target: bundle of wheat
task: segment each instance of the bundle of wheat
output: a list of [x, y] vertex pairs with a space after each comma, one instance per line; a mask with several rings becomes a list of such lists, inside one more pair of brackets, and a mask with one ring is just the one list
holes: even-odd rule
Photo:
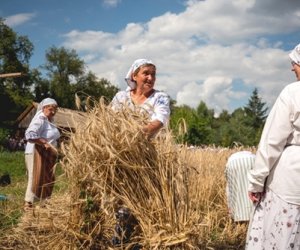
[[138, 221], [137, 232], [132, 238], [130, 242], [138, 242], [141, 246], [153, 248], [158, 247], [168, 247], [175, 245], [191, 244], [192, 235], [196, 234], [196, 228], [191, 226], [188, 222], [191, 218], [189, 213], [188, 196], [187, 166], [180, 158], [180, 153], [173, 141], [170, 133], [165, 131], [152, 140], [148, 140], [146, 136], [141, 132], [141, 126], [146, 122], [145, 117], [141, 116], [139, 111], [125, 109], [119, 112], [114, 112], [107, 106], [100, 104], [88, 114], [85, 127], [77, 128], [76, 133], [71, 138], [70, 143], [62, 148], [65, 153], [64, 166], [69, 179], [73, 180], [71, 189], [73, 193], [74, 203], [82, 198], [82, 203], [78, 207], [80, 216], [75, 216], [74, 220], [80, 225], [81, 230], [88, 232], [93, 232], [93, 240], [90, 244], [96, 244], [100, 234], [102, 239], [109, 242], [113, 233], [113, 226], [106, 234], [98, 221], [100, 216], [103, 220], [113, 221], [115, 212], [120, 207], [127, 207]]

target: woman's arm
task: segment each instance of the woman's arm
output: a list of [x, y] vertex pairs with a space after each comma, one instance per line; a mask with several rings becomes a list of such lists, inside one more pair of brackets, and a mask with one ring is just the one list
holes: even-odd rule
[[28, 140], [29, 142], [37, 144], [43, 146], [45, 149], [52, 148], [54, 147], [50, 145], [45, 138], [39, 138], [35, 139], [30, 139]]
[[32, 143], [41, 145], [45, 147], [46, 149], [50, 147], [47, 140], [45, 138], [41, 137], [42, 130], [46, 120], [46, 118], [42, 116], [41, 116], [33, 119], [30, 124], [25, 133], [25, 136], [26, 140]]
[[255, 163], [254, 167], [250, 172], [248, 176], [250, 183], [248, 191], [252, 193], [260, 193], [264, 191], [264, 184], [267, 177], [281, 155], [287, 143], [287, 140], [293, 131], [292, 125], [290, 119], [291, 114], [292, 112], [291, 99], [289, 95], [289, 89], [285, 88], [282, 92], [277, 99], [267, 119], [258, 148], [256, 155]]
[[163, 123], [158, 120], [155, 120], [148, 123], [148, 124], [144, 126], [142, 130], [148, 137], [149, 138], [156, 134], [163, 126]]

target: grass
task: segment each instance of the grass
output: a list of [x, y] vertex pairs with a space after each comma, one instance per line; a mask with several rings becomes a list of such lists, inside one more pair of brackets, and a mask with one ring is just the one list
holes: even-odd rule
[[[11, 184], [0, 188], [0, 195], [5, 195], [8, 199], [5, 201], [0, 201], [0, 236], [5, 234], [6, 230], [7, 230], [17, 224], [23, 212], [22, 209], [23, 209], [24, 199], [27, 182], [26, 168], [25, 165], [24, 152], [20, 151], [13, 152], [3, 151], [0, 154], [0, 177], [4, 174], [9, 174], [11, 180]], [[56, 172], [57, 184], [55, 185], [54, 192], [61, 192], [66, 189], [66, 185], [63, 180], [64, 178], [63, 173], [59, 165]]]
[[11, 180], [11, 184], [0, 188], [0, 195], [5, 195], [8, 199], [8, 200], [0, 202], [0, 235], [4, 233], [5, 230], [11, 227], [16, 224], [22, 213], [20, 209], [23, 203], [23, 199], [25, 190], [26, 182], [26, 170], [24, 160], [24, 152], [8, 152], [4, 151], [0, 153], [0, 177], [4, 174], [9, 174]]
[[15, 152], [2, 151], [1, 153], [0, 151], [0, 176], [6, 173], [9, 173], [11, 178], [12, 178], [12, 183], [16, 183], [24, 179], [24, 176], [26, 172], [26, 169], [24, 159], [24, 152], [19, 151]]

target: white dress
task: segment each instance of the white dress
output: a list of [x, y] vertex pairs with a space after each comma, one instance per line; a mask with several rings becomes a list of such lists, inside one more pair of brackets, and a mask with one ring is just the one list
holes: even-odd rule
[[261, 202], [257, 205], [251, 222], [249, 226], [247, 240], [247, 249], [300, 249], [299, 219], [300, 215], [300, 114], [300, 82], [295, 82], [286, 86], [282, 91], [276, 101], [267, 119], [262, 135], [256, 156], [254, 169], [250, 171], [249, 178], [250, 183], [249, 187], [249, 191], [254, 192], [260, 192], [267, 191]]

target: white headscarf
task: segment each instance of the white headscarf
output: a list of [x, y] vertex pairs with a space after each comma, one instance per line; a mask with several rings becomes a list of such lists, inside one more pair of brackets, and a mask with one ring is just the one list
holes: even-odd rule
[[57, 102], [53, 99], [51, 98], [46, 98], [42, 100], [39, 104], [37, 108], [37, 112], [41, 110], [42, 110], [43, 107], [50, 105], [54, 105], [58, 106]]
[[134, 62], [130, 68], [125, 78], [125, 80], [130, 88], [132, 90], [136, 88], [136, 83], [132, 78], [132, 73], [134, 73], [134, 71], [143, 65], [147, 64], [151, 64], [154, 65], [152, 61], [147, 59], [138, 59], [134, 61]]
[[300, 44], [299, 44], [290, 52], [289, 56], [291, 60], [300, 65]]
[[54, 99], [50, 98], [46, 98], [42, 100], [39, 104], [37, 108], [36, 114], [35, 115], [33, 119], [34, 119], [40, 115], [43, 111], [42, 112], [43, 107], [50, 105], [54, 105], [58, 106], [57, 102]]

